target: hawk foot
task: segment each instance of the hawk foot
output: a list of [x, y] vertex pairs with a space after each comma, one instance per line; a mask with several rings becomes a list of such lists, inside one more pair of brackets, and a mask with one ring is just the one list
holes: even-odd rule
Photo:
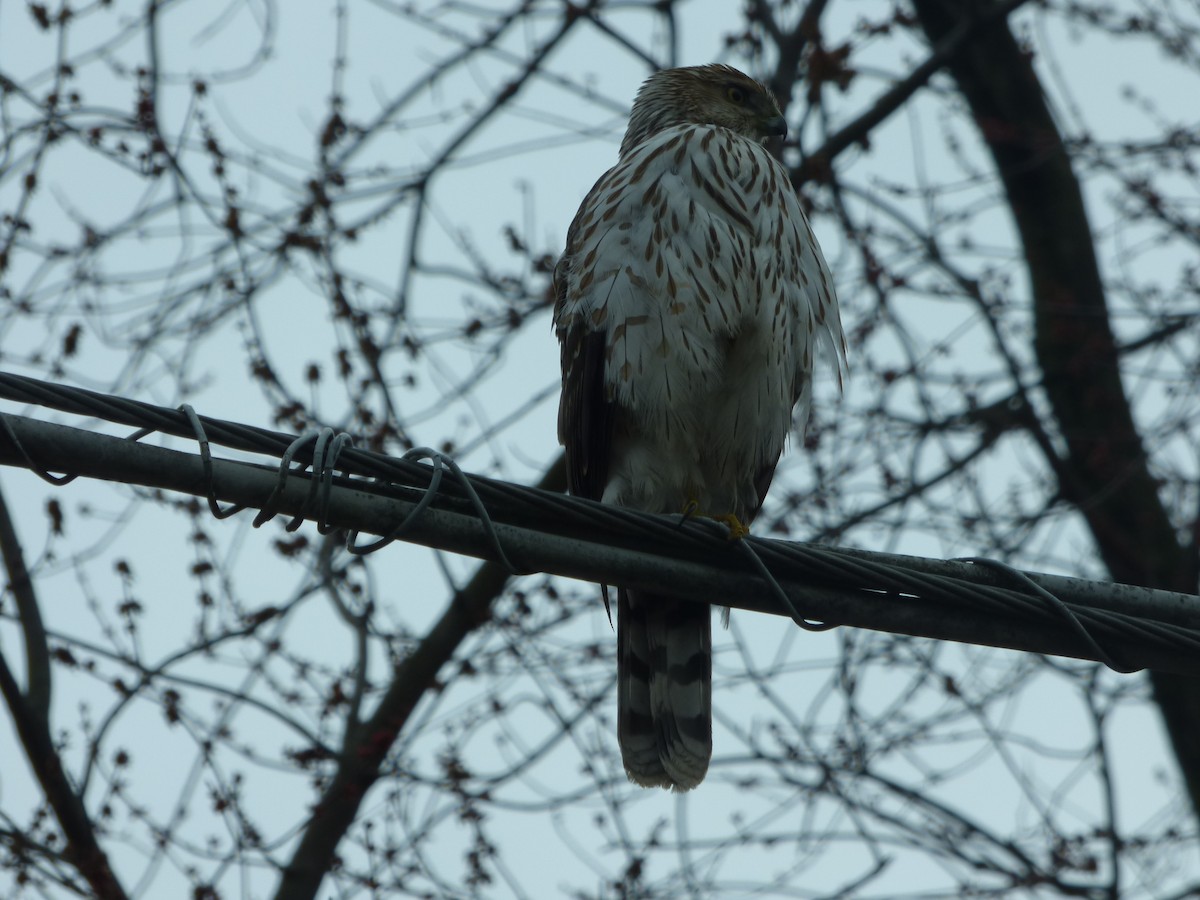
[[714, 515], [709, 517], [726, 525], [730, 530], [729, 540], [733, 541], [742, 539], [750, 534], [750, 530], [748, 526], [742, 523], [738, 517], [734, 514], [730, 513], [725, 515]]
[[694, 516], [702, 516], [725, 524], [729, 530], [729, 540], [739, 540], [749, 535], [750, 531], [749, 527], [743, 524], [735, 514], [714, 514], [706, 513], [700, 510], [698, 501], [692, 499], [685, 504], [682, 513], [684, 521]]

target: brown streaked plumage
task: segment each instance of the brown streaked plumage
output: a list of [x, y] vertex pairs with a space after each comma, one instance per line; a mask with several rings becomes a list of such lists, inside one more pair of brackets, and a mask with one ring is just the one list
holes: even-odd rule
[[[562, 351], [563, 382], [558, 434], [567, 451], [569, 486], [576, 495], [655, 513], [677, 513], [691, 502], [708, 514], [733, 515], [748, 525], [761, 506], [795, 415], [802, 428], [811, 403], [811, 371], [816, 344], [828, 345], [840, 376], [846, 348], [830, 274], [784, 169], [762, 146], [769, 137], [787, 132], [776, 101], [763, 85], [725, 65], [664, 70], [648, 78], [637, 95], [616, 165], [602, 176], [581, 204], [555, 272], [555, 324]], [[618, 737], [627, 774], [637, 784], [688, 790], [704, 779], [711, 755], [711, 615], [707, 605], [648, 593], [618, 591]]]

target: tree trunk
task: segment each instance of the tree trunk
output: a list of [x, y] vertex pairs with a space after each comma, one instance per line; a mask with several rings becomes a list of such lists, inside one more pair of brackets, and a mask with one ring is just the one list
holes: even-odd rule
[[[1161, 500], [1122, 385], [1119, 354], [1110, 325], [1106, 297], [1082, 194], [1061, 135], [1048, 107], [1030, 54], [1017, 44], [1004, 18], [982, 26], [948, 65], [994, 159], [1024, 248], [1035, 309], [1035, 349], [1054, 419], [1049, 428], [1063, 437], [1066, 454], [1047, 452], [1064, 498], [1080, 509], [1110, 574], [1116, 581], [1194, 593], [1199, 575], [1195, 548], [1182, 546]], [[1150, 678], [1195, 810], [1200, 814], [1200, 686], [1194, 678], [1152, 672]], [[990, 4], [977, 0], [913, 0], [917, 15], [931, 43], [937, 42], [968, 17], [977, 16]]]

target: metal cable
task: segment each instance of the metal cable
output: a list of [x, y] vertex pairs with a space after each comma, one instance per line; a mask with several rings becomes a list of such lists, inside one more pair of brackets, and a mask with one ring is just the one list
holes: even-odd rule
[[[830, 589], [876, 597], [915, 598], [945, 606], [945, 610], [1067, 630], [1086, 650], [1084, 654], [1122, 672], [1121, 649], [1131, 642], [1191, 653], [1200, 652], [1200, 597], [1145, 590], [1168, 614], [1161, 617], [1126, 612], [1115, 599], [1105, 605], [1090, 605], [1058, 595], [1030, 576], [995, 560], [973, 558], [957, 566], [949, 562], [905, 558], [752, 537], [729, 542], [725, 529], [713, 522], [689, 517], [654, 516], [464, 473], [450, 457], [422, 447], [398, 459], [354, 447], [350, 436], [324, 428], [296, 436], [198, 415], [187, 405], [179, 410], [0, 372], [0, 397], [137, 428], [137, 437], [156, 431], [198, 441], [211, 512], [221, 518], [239, 509], [220, 509], [213, 491], [210, 443], [278, 459], [279, 481], [255, 520], [256, 526], [278, 514], [273, 506], [290, 476], [312, 468], [303, 514], [288, 523], [291, 530], [310, 517], [327, 533], [325, 513], [336, 469], [355, 482], [415, 502], [412, 513], [377, 541], [359, 547], [352, 531], [346, 545], [358, 555], [380, 549], [414, 526], [431, 507], [469, 516], [480, 523], [495, 558], [512, 573], [518, 573], [497, 531], [496, 523], [698, 564], [744, 556], [747, 578], [762, 578], [779, 606], [801, 626], [816, 630], [837, 626], [837, 621], [815, 622], [804, 611], [804, 584], [810, 591]], [[60, 484], [39, 467], [6, 422], [3, 430], [29, 469]], [[612, 583], [621, 583], [620, 572], [613, 572]], [[939, 566], [951, 572], [930, 571]]]

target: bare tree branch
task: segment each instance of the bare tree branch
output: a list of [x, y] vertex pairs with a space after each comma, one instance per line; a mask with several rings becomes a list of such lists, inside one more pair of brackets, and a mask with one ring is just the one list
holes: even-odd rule
[[50, 732], [50, 702], [51, 688], [48, 647], [36, 596], [6, 501], [0, 496], [0, 548], [24, 632], [28, 674], [28, 689], [22, 693], [6, 660], [0, 654], [0, 690], [12, 716], [29, 764], [33, 769], [67, 841], [67, 857], [101, 900], [118, 900], [126, 896], [98, 842], [94, 825], [64, 769]]
[[[1002, 19], [993, 19], [954, 52], [948, 63], [991, 151], [1024, 246], [1037, 313], [1036, 351], [1044, 374], [1043, 384], [1069, 452], [1065, 460], [1047, 454], [1064, 492], [1082, 511], [1107, 567], [1116, 581], [1193, 590], [1200, 575], [1196, 554], [1181, 546], [1147, 465], [1147, 457], [1122, 384], [1119, 349], [1112, 331], [1106, 294], [1096, 257], [1094, 240], [1079, 185], [1037, 75]], [[1152, 680], [1196, 809], [1200, 815], [1200, 696], [1191, 680], [1156, 673]], [[940, 44], [964, 32], [986, 6], [980, 3], [950, 4], [935, 0], [916, 0], [915, 7], [932, 41]]]

